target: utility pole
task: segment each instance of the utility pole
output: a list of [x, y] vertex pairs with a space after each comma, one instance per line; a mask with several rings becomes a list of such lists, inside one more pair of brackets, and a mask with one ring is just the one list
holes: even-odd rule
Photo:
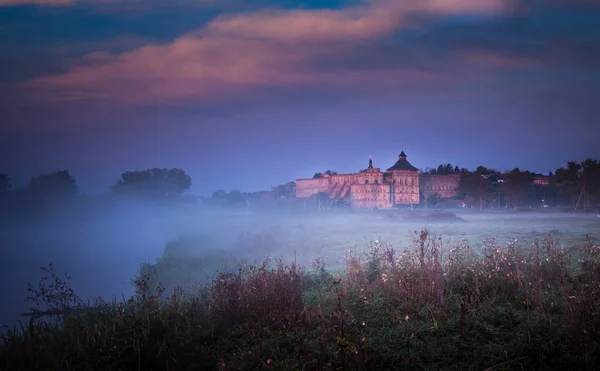
[[586, 192], [585, 181], [583, 185], [583, 186], [576, 204], [574, 210], [574, 211], [578, 210], [579, 204], [582, 198], [583, 198], [583, 208], [584, 214], [587, 210], [587, 196]]

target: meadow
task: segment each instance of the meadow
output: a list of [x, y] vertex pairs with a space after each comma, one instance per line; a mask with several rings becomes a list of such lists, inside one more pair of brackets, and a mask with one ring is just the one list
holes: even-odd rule
[[[480, 212], [468, 210], [301, 213], [238, 213], [204, 210], [156, 217], [108, 219], [57, 234], [47, 227], [61, 253], [27, 254], [35, 241], [20, 238], [22, 257], [6, 269], [21, 272], [9, 282], [26, 279], [32, 284], [24, 287], [20, 297], [32, 297], [18, 308], [41, 316], [23, 318], [22, 327], [6, 327], [0, 347], [0, 363], [11, 369], [256, 369], [305, 370], [348, 369], [595, 369], [599, 362], [600, 304], [600, 248], [595, 237], [600, 235], [600, 218], [595, 214], [577, 214], [553, 210]], [[59, 260], [50, 268], [48, 262], [71, 256], [71, 265]], [[37, 276], [30, 269], [25, 277], [22, 267], [35, 265]], [[87, 241], [88, 251], [74, 246]], [[66, 271], [73, 277], [69, 281], [61, 274]], [[103, 244], [113, 244], [101, 253]]]

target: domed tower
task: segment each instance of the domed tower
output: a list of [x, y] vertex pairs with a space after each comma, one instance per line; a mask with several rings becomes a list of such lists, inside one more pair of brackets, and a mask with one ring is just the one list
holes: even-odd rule
[[411, 205], [419, 203], [419, 184], [418, 169], [408, 162], [406, 153], [402, 150], [396, 163], [386, 171], [386, 181], [391, 183], [392, 193], [392, 203], [395, 205]]

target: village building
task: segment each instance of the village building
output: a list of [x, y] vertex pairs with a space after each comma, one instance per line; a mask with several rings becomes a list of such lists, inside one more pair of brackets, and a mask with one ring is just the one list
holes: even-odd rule
[[386, 209], [402, 205], [416, 205], [436, 193], [442, 198], [450, 198], [455, 196], [460, 180], [460, 174], [444, 175], [435, 175], [419, 174], [419, 170], [407, 161], [407, 155], [402, 151], [396, 163], [384, 172], [374, 166], [371, 158], [367, 168], [356, 173], [344, 174], [325, 174], [321, 177], [306, 179], [296, 179], [296, 198], [306, 198], [325, 193], [330, 199], [347, 200], [354, 208], [375, 208]]

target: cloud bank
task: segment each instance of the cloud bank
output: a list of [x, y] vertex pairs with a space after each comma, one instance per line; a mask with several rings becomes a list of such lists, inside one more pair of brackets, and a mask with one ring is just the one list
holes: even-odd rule
[[[338, 9], [288, 10], [271, 10], [222, 14], [203, 27], [165, 44], [150, 44], [121, 53], [94, 52], [80, 59], [65, 73], [39, 77], [24, 83], [21, 88], [46, 100], [105, 100], [127, 104], [193, 101], [213, 101], [239, 98], [270, 89], [286, 89], [323, 88], [404, 93], [424, 87], [442, 86], [469, 78], [482, 69], [542, 68], [544, 63], [531, 54], [489, 49], [475, 44], [458, 46], [442, 55], [432, 52], [427, 39], [404, 45], [396, 40], [412, 30], [427, 29], [429, 19], [464, 15], [487, 18], [510, 14], [519, 8], [516, 3], [504, 0], [421, 0], [415, 1], [371, 0], [356, 6]], [[378, 62], [385, 58], [385, 68]]]

